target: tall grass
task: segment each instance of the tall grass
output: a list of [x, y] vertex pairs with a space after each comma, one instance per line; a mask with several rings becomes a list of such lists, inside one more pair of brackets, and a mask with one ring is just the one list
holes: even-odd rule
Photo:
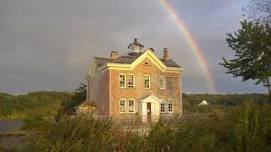
[[114, 121], [108, 120], [96, 120], [92, 118], [83, 117], [79, 117], [71, 119], [66, 119], [51, 127], [39, 138], [39, 140], [34, 147], [41, 151], [48, 151], [53, 152], [58, 151], [73, 152], [108, 151], [155, 152], [159, 151], [166, 152], [177, 152], [181, 151], [190, 152], [210, 152], [214, 151], [225, 152], [235, 151], [242, 152], [264, 152], [271, 151], [271, 105], [244, 104], [246, 105], [241, 105], [226, 112], [217, 110], [204, 116], [195, 115], [188, 118], [183, 117], [183, 118], [175, 120], [170, 125], [166, 125], [159, 122], [151, 127], [150, 131], [146, 134], [141, 134], [132, 129], [124, 131], [121, 126], [115, 125]]

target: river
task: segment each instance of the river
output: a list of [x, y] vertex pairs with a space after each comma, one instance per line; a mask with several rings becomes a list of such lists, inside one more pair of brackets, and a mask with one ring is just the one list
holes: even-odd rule
[[[13, 149], [19, 149], [19, 147], [23, 146], [24, 142], [24, 136], [9, 136], [7, 137], [5, 136], [1, 137], [0, 138], [0, 151], [11, 151]], [[23, 125], [24, 125], [24, 121], [22, 120], [0, 120], [0, 133], [2, 133], [16, 131], [20, 130]]]
[[0, 132], [6, 132], [19, 130], [24, 124], [24, 121], [22, 120], [0, 120]]

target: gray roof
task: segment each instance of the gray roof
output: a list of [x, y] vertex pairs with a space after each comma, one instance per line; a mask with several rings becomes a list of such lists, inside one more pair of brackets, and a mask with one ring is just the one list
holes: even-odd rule
[[180, 68], [182, 67], [178, 65], [174, 60], [170, 59], [166, 61], [165, 61], [161, 59], [160, 59], [166, 66], [171, 67], [176, 67]]
[[137, 46], [144, 47], [144, 45], [140, 44], [137, 40], [137, 38], [135, 38], [133, 43], [131, 44], [129, 44], [128, 48], [130, 48], [132, 46]]
[[[140, 56], [141, 56], [142, 53], [138, 53], [138, 55], [128, 56], [121, 56], [115, 59], [108, 58], [104, 58], [96, 57], [95, 58], [96, 61], [98, 66], [100, 66], [104, 65], [108, 63], [115, 63], [126, 64], [130, 64], [134, 62], [132, 61], [134, 61]], [[170, 59], [166, 61], [165, 61], [162, 59], [159, 60], [162, 61], [166, 66], [171, 67], [175, 67], [179, 68], [182, 66], [179, 66], [176, 62], [171, 59]]]

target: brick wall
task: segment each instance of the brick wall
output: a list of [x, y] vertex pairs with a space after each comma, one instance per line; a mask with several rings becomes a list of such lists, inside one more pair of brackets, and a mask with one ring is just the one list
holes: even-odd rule
[[[125, 71], [111, 70], [111, 113], [113, 117], [120, 117], [124, 116], [125, 118], [125, 114], [120, 114], [119, 109], [119, 102], [120, 98], [124, 98], [128, 100], [130, 98], [136, 99], [135, 100], [136, 112], [139, 110], [138, 105], [143, 98], [150, 96], [148, 95], [153, 95], [161, 99], [167, 100], [171, 98], [174, 102], [174, 113], [181, 113], [182, 111], [182, 101], [181, 94], [182, 90], [181, 85], [181, 75], [178, 73], [169, 73], [163, 72], [155, 65], [148, 59], [146, 59], [131, 71]], [[135, 88], [119, 88], [119, 74], [121, 73], [125, 73], [126, 75], [130, 74], [134, 74], [135, 76]], [[171, 90], [165, 89], [160, 89], [159, 81], [160, 75], [165, 76], [171, 76], [173, 79], [173, 87]], [[145, 89], [144, 86], [144, 75], [150, 75], [151, 79], [151, 88], [149, 89]], [[147, 61], [148, 65], [144, 65]]]
[[109, 70], [105, 70], [107, 71], [100, 72], [96, 72], [94, 76], [88, 80], [88, 95], [89, 100], [95, 103], [99, 115], [109, 115], [109, 76]]

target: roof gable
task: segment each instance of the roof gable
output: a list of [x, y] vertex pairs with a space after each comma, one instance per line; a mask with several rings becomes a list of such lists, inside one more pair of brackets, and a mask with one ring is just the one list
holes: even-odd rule
[[[143, 60], [147, 58], [148, 59], [161, 70], [164, 71], [183, 71], [181, 67], [180, 66], [170, 67], [168, 66], [163, 62], [153, 53], [152, 49], [147, 49], [144, 53], [140, 55], [135, 59], [134, 59], [132, 63], [128, 64], [130, 63], [121, 64], [117, 63], [107, 63], [107, 67], [108, 67], [112, 69], [129, 70], [131, 70], [135, 68], [138, 64], [142, 63]], [[171, 60], [166, 63], [171, 64], [173, 65], [175, 62]]]
[[155, 65], [158, 67], [165, 69], [166, 69], [166, 65], [162, 62], [161, 61], [153, 52], [152, 50], [148, 50], [137, 59], [133, 62], [131, 66], [132, 66], [132, 68], [136, 67], [138, 64], [142, 63], [143, 60], [147, 58], [148, 59]]
[[141, 100], [144, 102], [147, 102], [151, 100], [151, 101], [155, 101], [160, 102], [163, 100], [161, 99], [160, 99], [157, 97], [153, 95], [151, 95]]
[[95, 57], [92, 64], [87, 77], [93, 76], [92, 75], [96, 72], [100, 70], [98, 69], [103, 69], [107, 67], [110, 69], [125, 70], [131, 70], [141, 63], [147, 58], [148, 59], [156, 66], [162, 71], [173, 72], [178, 72], [183, 71], [183, 68], [178, 65], [172, 60], [170, 59], [166, 61], [160, 59], [154, 54], [152, 49], [148, 49], [143, 53], [138, 53], [137, 55], [129, 56], [121, 56], [115, 59]]

